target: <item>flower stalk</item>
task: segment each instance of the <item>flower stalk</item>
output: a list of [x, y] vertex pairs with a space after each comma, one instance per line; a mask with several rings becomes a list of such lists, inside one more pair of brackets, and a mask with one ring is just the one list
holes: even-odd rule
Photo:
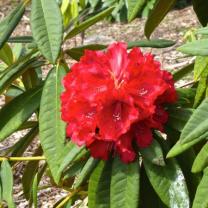
[[9, 161], [35, 161], [42, 160], [46, 160], [45, 156], [41, 156], [27, 157], [9, 157], [3, 156], [5, 157], [0, 157], [0, 161], [8, 160]]

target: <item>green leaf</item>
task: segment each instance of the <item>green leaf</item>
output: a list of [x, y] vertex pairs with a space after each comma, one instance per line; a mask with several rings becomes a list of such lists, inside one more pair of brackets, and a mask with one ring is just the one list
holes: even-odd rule
[[206, 26], [208, 22], [208, 13], [207, 15], [208, 2], [205, 0], [193, 0], [193, 6], [194, 10], [197, 15], [198, 18], [200, 22], [203, 26]]
[[197, 34], [208, 35], [208, 27], [204, 27], [199, 29], [195, 32]]
[[79, 147], [75, 144], [71, 143], [70, 147], [70, 151], [69, 149], [68, 154], [66, 153], [62, 160], [58, 170], [58, 173], [56, 174], [60, 175], [65, 168], [72, 162], [73, 162], [74, 158], [75, 160], [76, 158], [85, 148], [84, 146], [80, 147]]
[[2, 47], [12, 33], [15, 28], [20, 21], [23, 15], [25, 10], [25, 6], [24, 3], [21, 3], [16, 6], [16, 8], [1, 22], [0, 23], [0, 48]]
[[23, 93], [15, 98], [6, 105], [0, 110], [0, 118], [1, 116], [0, 125], [0, 141], [4, 140], [5, 139], [19, 128], [32, 114], [39, 107], [41, 94], [42, 92], [42, 87], [37, 87], [37, 88], [26, 91], [28, 92]]
[[60, 178], [60, 173], [58, 170], [61, 164], [62, 160], [69, 150], [65, 144], [65, 123], [61, 119], [61, 115], [60, 108], [61, 110], [60, 97], [61, 93], [63, 89], [61, 82], [63, 78], [66, 73], [62, 66], [58, 66], [51, 69], [51, 70], [47, 77], [43, 90], [40, 107], [39, 123], [40, 135], [40, 141], [45, 155], [54, 179], [57, 184]]
[[173, 73], [173, 77], [175, 82], [179, 81], [180, 80], [186, 76], [188, 74], [194, 70], [194, 66], [195, 66], [193, 62], [192, 64], [188, 65], [181, 69], [180, 69], [177, 71]]
[[155, 29], [160, 23], [164, 18], [169, 11], [174, 5], [176, 1], [177, 0], [168, 0], [170, 1], [164, 0], [158, 0], [155, 5], [148, 18], [145, 25], [145, 35], [148, 39], [150, 37], [152, 33]]
[[0, 176], [1, 174], [2, 191], [2, 195], [3, 199], [7, 202], [9, 208], [14, 208], [15, 206], [13, 199], [13, 175], [11, 167], [8, 161], [6, 160], [4, 160], [1, 165], [1, 169]]
[[32, 36], [17, 36], [13, 37], [10, 37], [8, 40], [8, 42], [13, 43], [32, 43], [34, 40]]
[[112, 169], [111, 181], [110, 192], [110, 207], [113, 208], [137, 208], [138, 206], [139, 201], [140, 181], [140, 172], [139, 174], [140, 169], [139, 165], [139, 161], [137, 160], [134, 162], [129, 164], [125, 164], [119, 159], [121, 158], [116, 157], [113, 162]]
[[176, 89], [178, 97], [177, 105], [182, 106], [180, 107], [185, 107], [192, 108], [193, 106], [195, 96], [196, 92], [196, 89], [192, 88], [179, 88], [177, 89]]
[[5, 64], [10, 65], [13, 63], [13, 54], [11, 49], [9, 45], [8, 44], [4, 44], [4, 45], [0, 50], [0, 60], [2, 60]]
[[87, 180], [89, 176], [90, 175], [97, 165], [99, 161], [100, 160], [95, 159], [91, 157], [90, 157], [84, 166], [79, 175], [78, 174], [75, 180], [74, 187], [76, 189], [85, 182], [86, 178]]
[[33, 201], [32, 199], [34, 207], [35, 208], [39, 207], [38, 206], [37, 191], [38, 193], [38, 173], [36, 173], [36, 174], [33, 181], [32, 186], [32, 197]]
[[62, 18], [60, 10], [55, 0], [32, 0], [32, 1], [31, 24], [33, 37], [38, 46], [38, 47], [41, 52], [51, 63], [55, 63], [57, 59], [60, 52], [62, 41], [63, 35], [63, 31]]
[[137, 16], [142, 9], [146, 2], [146, 0], [127, 0], [128, 10], [128, 22], [130, 22], [137, 17]]
[[177, 49], [177, 50], [186, 54], [197, 56], [208, 56], [208, 39], [200, 39], [202, 40], [198, 40], [191, 42], [187, 43], [183, 45], [178, 48]]
[[84, 52], [86, 49], [91, 50], [101, 50], [106, 48], [107, 47], [106, 45], [96, 44], [92, 44], [90, 45], [86, 45], [74, 48], [69, 49], [65, 51], [70, 57], [78, 61], [81, 57], [82, 56], [84, 55]]
[[207, 167], [204, 171], [204, 174], [202, 179], [197, 189], [195, 197], [192, 208], [207, 208], [208, 206], [208, 200], [207, 196], [208, 188], [207, 183], [208, 185], [208, 169]]
[[142, 148], [139, 150], [143, 158], [148, 161], [156, 165], [163, 166], [165, 166], [165, 160], [164, 162], [163, 152], [161, 148], [159, 143], [155, 140], [153, 140], [153, 141], [150, 146], [149, 146], [146, 148]]
[[130, 49], [134, 47], [144, 47], [159, 48], [164, 48], [173, 46], [175, 43], [174, 41], [163, 39], [154, 39], [150, 40], [144, 40], [136, 41], [128, 42], [128, 49]]
[[195, 60], [194, 71], [194, 80], [197, 81], [200, 77], [203, 72], [208, 66], [208, 57], [202, 57], [198, 56], [198, 58], [197, 56]]
[[29, 60], [26, 58], [22, 59], [24, 60], [20, 60], [14, 63], [6, 69], [2, 76], [1, 78], [0, 76], [0, 93], [4, 92], [5, 89], [10, 86], [13, 81], [15, 80], [23, 73], [27, 70], [34, 67], [38, 67], [42, 65], [42, 62], [36, 60], [38, 59], [34, 58], [33, 58]]
[[109, 15], [110, 15], [112, 11], [114, 8], [115, 7], [111, 7], [107, 9], [88, 19], [83, 22], [77, 26], [76, 25], [74, 29], [73, 29], [66, 35], [65, 40], [71, 38], [85, 30], [99, 21], [103, 19]]
[[201, 104], [194, 112], [186, 125], [180, 137], [181, 143], [186, 143], [190, 141], [192, 141], [199, 138], [199, 137], [202, 139], [201, 137], [206, 138], [206, 135], [208, 135], [208, 128], [207, 124], [208, 120], [208, 98], [201, 103]]
[[189, 207], [190, 203], [187, 189], [185, 179], [183, 173], [178, 165], [175, 160], [171, 160], [167, 161], [166, 166], [163, 167], [154, 165], [146, 160], [143, 160], [145, 169], [146, 172], [151, 184], [158, 195], [163, 202], [163, 203], [169, 207]]
[[110, 161], [100, 161], [99, 163], [93, 172], [91, 176], [89, 181], [88, 192], [88, 204], [89, 208], [109, 208], [110, 206], [110, 185], [111, 173], [112, 165]]
[[181, 132], [189, 119], [193, 113], [194, 111], [194, 109], [188, 108], [172, 108], [168, 110], [169, 116], [168, 122], [167, 125], [172, 127], [172, 128]]
[[194, 106], [193, 107], [195, 108], [200, 104], [204, 97], [206, 91], [208, 79], [208, 64], [204, 71], [202, 73], [197, 87], [196, 94], [194, 102]]
[[202, 171], [202, 170], [208, 166], [208, 143], [206, 143], [202, 148], [195, 159], [192, 167], [192, 172], [194, 173]]
[[27, 148], [31, 143], [35, 137], [38, 133], [38, 127], [37, 125], [32, 129], [14, 145], [12, 147], [10, 151], [12, 157], [19, 157], [24, 153]]
[[[34, 178], [37, 172], [39, 167], [39, 163], [40, 161], [36, 160], [38, 161], [29, 161], [26, 166], [23, 173], [22, 180], [23, 191], [26, 199], [29, 200], [31, 198], [32, 192], [32, 188]], [[38, 156], [42, 155], [42, 150], [40, 146], [36, 149], [34, 154], [32, 155], [34, 156]]]

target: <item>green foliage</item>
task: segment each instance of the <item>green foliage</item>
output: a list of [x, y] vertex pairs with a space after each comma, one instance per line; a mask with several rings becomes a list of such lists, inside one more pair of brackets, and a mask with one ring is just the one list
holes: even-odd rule
[[[6, 140], [14, 133], [21, 130], [26, 130], [24, 135], [11, 146], [1, 151], [0, 156], [1, 165], [0, 172], [0, 206], [5, 204], [10, 208], [16, 207], [13, 197], [13, 176], [17, 164], [23, 160], [29, 161], [24, 165], [22, 183], [24, 196], [29, 202], [29, 206], [38, 207], [38, 193], [41, 188], [39, 184], [44, 174], [50, 179], [50, 186], [67, 190], [69, 193], [54, 204], [54, 207], [72, 207], [77, 200], [88, 198], [88, 208], [135, 208], [171, 208], [176, 207], [187, 208], [193, 206], [193, 208], [206, 208], [208, 204], [206, 196], [207, 192], [207, 185], [208, 147], [207, 143], [208, 133], [208, 75], [208, 27], [197, 29], [194, 35], [197, 39], [181, 46], [177, 49], [184, 53], [197, 56], [194, 62], [174, 72], [173, 76], [175, 81], [181, 81], [187, 75], [191, 77], [193, 82], [185, 88], [177, 88], [178, 102], [171, 106], [167, 106], [169, 117], [163, 136], [154, 131], [154, 140], [149, 147], [138, 149], [137, 159], [133, 163], [124, 164], [114, 155], [107, 161], [102, 161], [92, 158], [87, 150], [74, 144], [70, 139], [66, 140], [66, 124], [61, 120], [60, 103], [60, 97], [63, 90], [62, 81], [63, 77], [69, 70], [67, 66], [68, 58], [79, 60], [85, 49], [96, 50], [105, 50], [107, 46], [103, 44], [79, 45], [72, 48], [65, 43], [72, 40], [75, 36], [85, 32], [89, 27], [106, 18], [118, 21], [131, 21], [141, 15], [148, 16], [145, 26], [145, 34], [148, 39], [176, 2], [175, 0], [151, 0], [145, 1], [125, 0], [81, 0], [77, 1], [59, 0], [24, 0], [6, 17], [0, 23], [0, 58], [1, 62], [0, 85], [1, 97], [5, 98], [4, 104], [0, 110], [0, 141]], [[128, 49], [135, 47], [166, 48], [174, 45], [177, 40], [151, 39], [153, 40], [141, 40], [128, 42]], [[31, 15], [30, 22], [32, 30], [32, 36], [11, 36], [16, 27], [20, 23], [26, 7], [31, 8]], [[194, 9], [202, 25], [206, 26], [208, 21], [207, 10], [207, 1], [193, 1]], [[26, 150], [36, 138], [38, 146], [34, 149], [32, 157], [25, 157]], [[168, 146], [172, 147], [167, 155]], [[180, 155], [174, 158], [165, 159], [176, 155]], [[200, 171], [200, 174], [192, 174]]]

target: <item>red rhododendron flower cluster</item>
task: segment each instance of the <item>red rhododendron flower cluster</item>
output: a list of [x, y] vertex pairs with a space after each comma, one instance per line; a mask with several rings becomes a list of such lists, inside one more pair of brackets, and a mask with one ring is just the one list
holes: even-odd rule
[[84, 145], [90, 150], [92, 157], [107, 160], [111, 154], [114, 155], [118, 154], [123, 162], [128, 163], [134, 160], [136, 155], [133, 144], [137, 144], [138, 148], [144, 148], [149, 146], [153, 140], [152, 133], [152, 129], [163, 131], [163, 126], [167, 121], [168, 115], [164, 107], [164, 103], [172, 103], [176, 101], [176, 95], [172, 75], [168, 72], [160, 69], [160, 64], [155, 60], [151, 54], [142, 54], [139, 48], [134, 48], [128, 53], [126, 44], [119, 42], [110, 45], [106, 51], [94, 51], [86, 50], [84, 55], [79, 62], [73, 65], [70, 72], [66, 75], [63, 81], [65, 89], [61, 97], [62, 103], [62, 118], [67, 124], [67, 135], [74, 142], [79, 145]]

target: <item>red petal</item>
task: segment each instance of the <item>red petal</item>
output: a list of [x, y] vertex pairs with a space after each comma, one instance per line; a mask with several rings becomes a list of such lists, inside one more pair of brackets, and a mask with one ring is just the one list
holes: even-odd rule
[[128, 63], [127, 44], [120, 42], [116, 43], [114, 43], [109, 46], [106, 54], [108, 58], [108, 62], [109, 61], [112, 73], [112, 75], [115, 79], [120, 80], [124, 75], [126, 71], [126, 68], [128, 64]]
[[146, 126], [145, 124], [139, 123], [134, 127], [134, 131], [136, 138], [137, 145], [141, 148], [143, 148], [147, 147], [151, 144], [153, 139], [152, 134], [150, 127]]
[[133, 148], [132, 147], [132, 135], [128, 134], [124, 134], [126, 135], [122, 135], [116, 143], [116, 149], [118, 153], [119, 154], [121, 159], [124, 163], [128, 163], [134, 161], [134, 160], [136, 156], [136, 155]]
[[90, 145], [88, 147], [91, 153], [92, 157], [99, 159], [108, 160], [110, 152], [111, 152], [113, 145], [111, 142], [107, 142], [105, 141], [95, 139], [95, 141]]
[[132, 123], [136, 121], [138, 117], [138, 111], [133, 107], [125, 103], [119, 101], [115, 101], [108, 105], [106, 106], [99, 112], [98, 117], [98, 129], [99, 127], [101, 137], [108, 141], [114, 141], [118, 140], [118, 137], [128, 131]]

